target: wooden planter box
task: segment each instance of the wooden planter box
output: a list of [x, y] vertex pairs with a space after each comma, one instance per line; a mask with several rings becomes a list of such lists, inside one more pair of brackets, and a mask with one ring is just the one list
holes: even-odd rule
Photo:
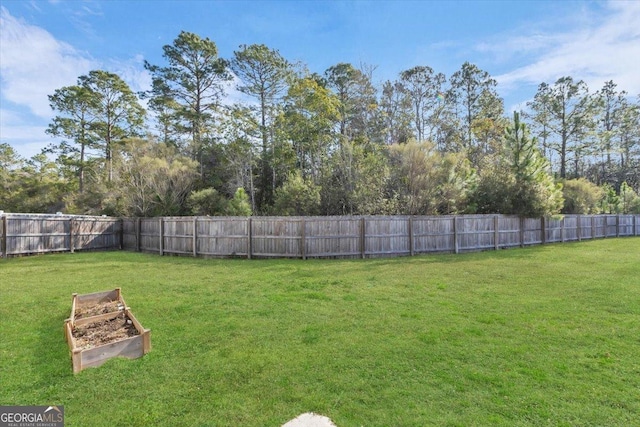
[[[150, 330], [143, 328], [125, 303], [119, 288], [113, 289], [115, 290], [81, 295], [73, 294], [71, 317], [65, 321], [64, 330], [71, 354], [74, 374], [88, 367], [97, 367], [114, 357], [138, 358], [149, 352], [151, 348], [150, 337]], [[78, 345], [78, 341], [74, 336], [75, 328], [116, 320], [130, 321], [130, 328], [135, 328], [138, 334], [104, 344], [92, 346], [88, 348]], [[102, 310], [95, 310], [98, 306]], [[81, 312], [76, 316], [76, 311]]]

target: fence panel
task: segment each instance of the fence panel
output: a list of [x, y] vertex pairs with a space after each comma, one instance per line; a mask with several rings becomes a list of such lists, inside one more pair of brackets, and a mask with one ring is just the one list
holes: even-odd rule
[[542, 229], [542, 223], [541, 219], [535, 218], [524, 218], [522, 221], [522, 225], [524, 226], [523, 233], [523, 245], [534, 245], [541, 244], [543, 240], [542, 235], [544, 231]]
[[305, 257], [326, 257], [349, 258], [357, 257], [362, 255], [361, 236], [362, 218], [347, 216], [341, 217], [334, 216], [330, 217], [309, 217], [304, 219], [304, 223]]
[[193, 254], [193, 218], [189, 217], [163, 217], [163, 252], [177, 254]]
[[302, 227], [303, 219], [298, 217], [256, 217], [251, 220], [252, 227], [251, 231], [252, 243], [252, 256], [263, 257], [303, 257], [301, 242], [302, 238]]
[[20, 217], [10, 216], [7, 219], [6, 243], [7, 247], [7, 255], [15, 255], [45, 253], [70, 250], [70, 222], [67, 218], [51, 216], [52, 217], [30, 216]]
[[605, 237], [616, 237], [618, 230], [618, 221], [616, 215], [604, 215], [604, 231]]
[[35, 254], [83, 250], [120, 249], [121, 219], [114, 218], [81, 216], [55, 215], [39, 214], [5, 214], [0, 217], [1, 223], [0, 232], [2, 236], [0, 245], [3, 256]]
[[594, 238], [602, 238], [606, 236], [606, 218], [603, 216], [594, 216], [593, 225], [593, 232]]
[[85, 250], [114, 249], [120, 247], [120, 231], [121, 225], [120, 220], [112, 218], [93, 217], [95, 218], [81, 218], [72, 220], [73, 230], [73, 246], [74, 250]]
[[456, 218], [456, 233], [458, 241], [458, 251], [473, 251], [491, 249], [495, 248], [495, 221], [494, 216], [461, 216]]
[[505, 216], [500, 216], [498, 219], [498, 227], [499, 231], [498, 246], [500, 248], [506, 248], [521, 246], [521, 222], [519, 217]]
[[633, 223], [634, 218], [633, 215], [618, 215], [618, 226], [619, 236], [630, 236], [634, 234]]
[[580, 233], [581, 239], [594, 239], [594, 227], [592, 227], [593, 219], [593, 215], [581, 215], [578, 222], [580, 229]]
[[550, 243], [559, 242], [563, 241], [563, 220], [558, 218], [546, 218], [545, 224], [546, 224], [545, 230], [546, 236], [546, 242]]
[[140, 229], [139, 234], [140, 238], [139, 247], [141, 251], [156, 252], [160, 252], [160, 218], [142, 218], [140, 221]]
[[413, 232], [414, 252], [417, 253], [443, 252], [451, 252], [455, 251], [454, 216], [431, 217], [414, 217], [412, 223]]
[[409, 226], [409, 218], [401, 216], [384, 217], [376, 216], [363, 218], [364, 224], [364, 235], [365, 239], [364, 246], [364, 252], [365, 256], [372, 256], [409, 255], [411, 251], [410, 245]]
[[578, 220], [576, 215], [564, 215], [564, 241], [573, 241], [578, 240]]
[[137, 218], [122, 218], [123, 247], [123, 249], [130, 250], [137, 250]]
[[248, 235], [249, 237], [249, 220], [245, 217], [228, 217], [224, 218], [214, 217], [197, 217], [197, 253], [210, 256], [247, 256], [249, 252]]

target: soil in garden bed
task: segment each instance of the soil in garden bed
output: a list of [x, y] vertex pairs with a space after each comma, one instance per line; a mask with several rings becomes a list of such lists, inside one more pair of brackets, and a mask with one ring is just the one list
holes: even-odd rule
[[95, 304], [84, 307], [76, 307], [74, 315], [75, 319], [79, 319], [113, 312], [117, 312], [122, 306], [120, 301], [109, 301], [104, 303]]
[[76, 347], [80, 349], [87, 349], [114, 342], [130, 337], [139, 335], [138, 331], [125, 313], [122, 313], [113, 319], [89, 323], [84, 325], [74, 327], [72, 332], [73, 336], [76, 341]]

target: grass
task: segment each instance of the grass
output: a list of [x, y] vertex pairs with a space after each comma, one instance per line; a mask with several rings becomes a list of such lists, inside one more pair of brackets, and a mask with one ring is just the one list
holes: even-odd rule
[[[279, 426], [303, 412], [313, 411], [330, 417], [339, 426], [629, 426], [640, 420], [640, 242], [639, 238], [621, 238], [493, 252], [372, 260], [209, 260], [158, 256], [124, 252], [84, 253], [20, 258], [0, 261], [0, 405], [65, 405], [66, 426]], [[119, 287], [140, 323], [152, 330], [152, 351], [140, 360], [110, 360], [104, 366], [73, 375], [62, 326], [69, 314], [72, 292], [87, 293]]]

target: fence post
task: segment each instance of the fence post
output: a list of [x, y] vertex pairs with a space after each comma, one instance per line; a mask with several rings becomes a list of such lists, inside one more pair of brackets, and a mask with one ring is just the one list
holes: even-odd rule
[[581, 220], [581, 215], [577, 215], [576, 219], [577, 223], [577, 227], [576, 232], [577, 236], [577, 240], [580, 241], [582, 240]]
[[360, 227], [360, 246], [361, 258], [364, 259], [365, 257], [365, 252], [366, 248], [365, 239], [366, 238], [365, 233], [366, 233], [365, 226], [365, 218], [361, 216]]
[[119, 222], [119, 250], [122, 250], [124, 247], [124, 221], [121, 217], [118, 222]]
[[594, 239], [596, 238], [595, 219], [595, 217], [593, 214], [591, 217], [591, 238]]
[[500, 234], [499, 225], [499, 219], [498, 215], [494, 215], [494, 248], [496, 251], [499, 250], [499, 238]]
[[194, 217], [193, 220], [193, 246], [192, 248], [194, 257], [197, 257], [197, 217]]
[[300, 248], [303, 261], [304, 260], [306, 260], [306, 224], [304, 216], [303, 218], [302, 216], [300, 228], [301, 226], [301, 239], [300, 244], [301, 248]]
[[252, 218], [248, 216], [247, 221], [247, 240], [248, 238], [247, 245], [247, 258], [250, 259], [252, 258]]
[[616, 216], [616, 237], [620, 237], [620, 216], [618, 213]]
[[639, 235], [637, 233], [637, 216], [635, 215], [633, 215], [633, 235], [635, 236]]
[[561, 231], [561, 242], [565, 242], [565, 220], [566, 216], [563, 216], [561, 220], [561, 225], [560, 223]]
[[454, 253], [457, 254], [459, 253], [459, 244], [458, 240], [457, 223], [457, 216], [454, 216], [453, 218], [453, 222], [454, 242]]
[[74, 253], [74, 222], [73, 218], [69, 218], [69, 247], [70, 253]]
[[524, 217], [520, 217], [520, 246], [522, 249], [525, 245], [525, 219]]
[[408, 222], [408, 228], [409, 244], [410, 256], [414, 256], [414, 248], [413, 227], [413, 217], [409, 215]]
[[7, 239], [8, 241], [7, 235], [8, 231], [7, 220], [7, 216], [3, 215], [0, 222], [1, 231], [0, 236], [1, 239], [0, 244], [0, 252], [1, 250], [3, 258], [8, 258], [7, 249]]
[[162, 256], [163, 254], [163, 246], [164, 232], [163, 228], [164, 222], [162, 217], [160, 217], [159, 220], [159, 255]]
[[541, 243], [542, 245], [546, 244], [546, 220], [545, 216], [542, 216], [541, 219]]
[[139, 217], [137, 218], [136, 219], [136, 251], [139, 252], [140, 252], [140, 248], [141, 246], [140, 242], [141, 236], [141, 218]]

